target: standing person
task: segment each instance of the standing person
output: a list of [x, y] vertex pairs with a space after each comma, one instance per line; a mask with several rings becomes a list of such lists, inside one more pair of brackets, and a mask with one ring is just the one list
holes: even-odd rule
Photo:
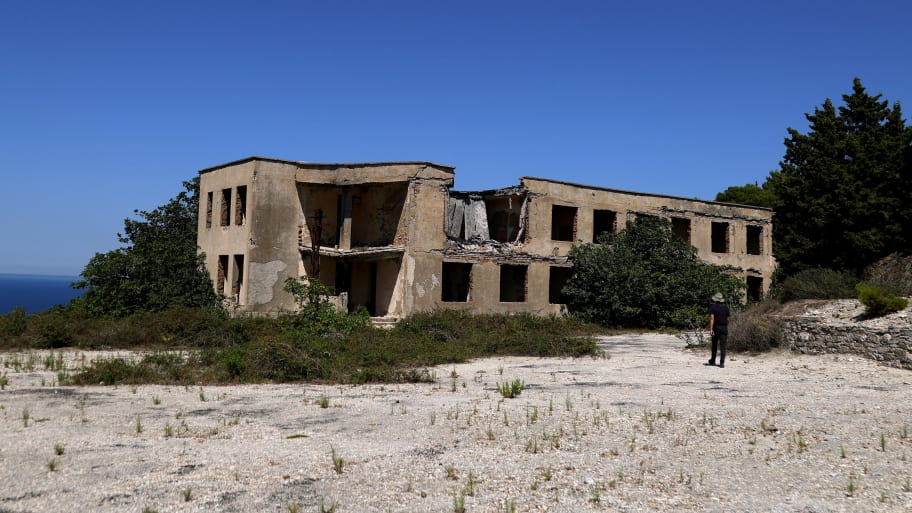
[[713, 302], [709, 308], [709, 329], [711, 337], [711, 357], [706, 365], [712, 366], [716, 365], [716, 360], [717, 348], [720, 349], [719, 367], [724, 369], [724, 363], [726, 355], [726, 347], [728, 330], [727, 326], [730, 315], [730, 310], [724, 302], [724, 298], [721, 293], [717, 293], [711, 297]]

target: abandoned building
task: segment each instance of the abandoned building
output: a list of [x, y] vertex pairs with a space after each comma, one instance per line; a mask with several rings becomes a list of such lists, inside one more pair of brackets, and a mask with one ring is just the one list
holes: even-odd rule
[[539, 314], [559, 313], [565, 308], [560, 291], [573, 272], [567, 257], [572, 244], [595, 241], [600, 233], [622, 229], [627, 221], [641, 214], [669, 218], [675, 234], [697, 249], [699, 257], [706, 262], [728, 266], [746, 281], [748, 299], [757, 299], [767, 291], [775, 263], [771, 250], [772, 213], [769, 209], [579, 185], [541, 178], [521, 177], [519, 185], [495, 190], [471, 192], [454, 191], [454, 168], [428, 162], [325, 164], [252, 157], [201, 170], [198, 242], [218, 293], [227, 296], [238, 313], [272, 313], [295, 309], [293, 297], [282, 289], [288, 277], [315, 276], [337, 293], [332, 299], [340, 308], [364, 307], [375, 317], [397, 317], [438, 308], [456, 308], [489, 313], [528, 312]]

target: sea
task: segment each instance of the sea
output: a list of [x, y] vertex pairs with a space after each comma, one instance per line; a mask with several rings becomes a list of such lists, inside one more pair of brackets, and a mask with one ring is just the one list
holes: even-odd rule
[[0, 274], [0, 314], [7, 314], [17, 307], [24, 307], [29, 314], [38, 313], [57, 305], [64, 304], [81, 295], [84, 291], [71, 288], [70, 283], [77, 281], [79, 277], [71, 276], [60, 276], [9, 274]]

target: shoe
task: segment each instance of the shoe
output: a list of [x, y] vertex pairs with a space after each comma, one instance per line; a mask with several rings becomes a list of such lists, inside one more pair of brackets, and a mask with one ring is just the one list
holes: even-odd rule
[[724, 368], [724, 363], [720, 363], [718, 366], [721, 368]]
[[706, 363], [703, 364], [706, 366], [714, 366], [716, 365], [714, 361], [712, 360], [711, 360]]

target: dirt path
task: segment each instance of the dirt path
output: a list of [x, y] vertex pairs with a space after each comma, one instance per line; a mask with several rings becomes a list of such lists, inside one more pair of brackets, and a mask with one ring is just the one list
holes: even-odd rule
[[[190, 511], [321, 511], [336, 503], [337, 512], [445, 512], [462, 499], [467, 512], [540, 511], [732, 511], [777, 512], [912, 511], [911, 373], [850, 356], [807, 356], [784, 353], [730, 357], [725, 369], [703, 366], [707, 353], [686, 351], [680, 339], [659, 334], [604, 338], [608, 359], [495, 358], [436, 368], [436, 384], [345, 386], [275, 385], [213, 387], [54, 387], [56, 372], [24, 369], [30, 355], [1, 355], [9, 383], [0, 394], [0, 512], [89, 511], [95, 512]], [[527, 387], [518, 398], [504, 399], [496, 390], [497, 383], [521, 379]], [[70, 368], [96, 354], [69, 351], [63, 355]], [[333, 449], [341, 469], [334, 469]]]

